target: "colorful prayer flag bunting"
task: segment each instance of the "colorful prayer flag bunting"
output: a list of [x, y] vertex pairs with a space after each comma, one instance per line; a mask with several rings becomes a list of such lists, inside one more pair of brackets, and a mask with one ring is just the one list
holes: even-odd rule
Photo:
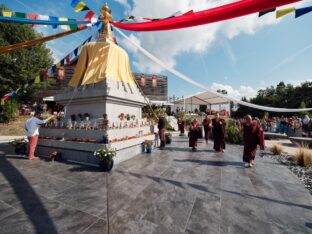
[[65, 57], [66, 63], [66, 64], [70, 64], [70, 55], [69, 54]]
[[[58, 21], [58, 18], [56, 17], [51, 16], [49, 17], [50, 21]], [[53, 30], [54, 29], [58, 28], [58, 25], [52, 25]]]
[[290, 8], [279, 10], [276, 11], [276, 17], [277, 19], [290, 13], [294, 12], [296, 10], [293, 6], [292, 8]]
[[15, 17], [22, 18], [26, 18], [27, 17], [26, 13], [20, 12], [15, 12]]
[[34, 81], [35, 84], [40, 83], [40, 75], [37, 75], [35, 79], [35, 83]]
[[90, 10], [91, 11], [88, 11], [84, 18], [85, 21], [92, 21], [90, 22], [94, 24], [98, 22], [98, 17], [94, 12]]
[[308, 7], [296, 9], [295, 14], [295, 18], [297, 18], [312, 11], [312, 6]]

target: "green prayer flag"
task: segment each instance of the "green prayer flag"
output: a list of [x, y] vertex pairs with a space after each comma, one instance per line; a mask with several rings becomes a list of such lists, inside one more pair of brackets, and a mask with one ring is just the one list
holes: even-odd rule
[[[79, 28], [78, 27], [77, 24], [73, 24], [69, 25], [69, 26], [71, 30], [75, 30]], [[77, 21], [74, 19], [68, 19], [68, 21], [75, 22]]]
[[275, 8], [273, 8], [268, 10], [260, 12], [259, 13], [259, 17], [260, 17], [268, 13], [273, 12], [277, 9]]
[[27, 18], [26, 13], [20, 12], [15, 12], [15, 17], [20, 18]]

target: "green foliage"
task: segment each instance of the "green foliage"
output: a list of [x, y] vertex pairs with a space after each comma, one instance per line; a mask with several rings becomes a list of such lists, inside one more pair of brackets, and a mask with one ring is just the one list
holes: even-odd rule
[[[267, 106], [283, 108], [303, 108], [304, 104], [308, 107], [312, 107], [312, 82], [307, 81], [298, 86], [294, 86], [291, 84], [285, 84], [284, 82], [280, 82], [276, 87], [272, 86], [268, 87], [269, 88], [259, 90], [256, 97], [250, 99], [249, 102], [260, 105]], [[250, 108], [239, 105], [239, 109], [231, 114], [235, 117], [242, 117], [247, 114], [251, 114], [252, 116], [256, 116], [260, 117], [264, 116], [265, 112], [260, 110]], [[291, 116], [295, 113], [283, 113], [284, 116]], [[275, 116], [277, 113], [271, 113], [267, 113], [271, 116]], [[246, 98], [242, 98], [243, 101], [247, 101]]]
[[[18, 49], [14, 51], [8, 53], [0, 54], [0, 96], [17, 89], [25, 84], [29, 80], [35, 77], [35, 75], [45, 70], [51, 66], [53, 62], [52, 57], [50, 50], [46, 48], [45, 44], [37, 44], [37, 45], [22, 49]], [[35, 38], [42, 37], [42, 35], [38, 33], [28, 25], [22, 24], [10, 23], [4, 22], [0, 22], [0, 47], [10, 45], [35, 39]], [[2, 5], [0, 9], [7, 9]]]
[[[306, 108], [305, 102], [303, 101], [301, 101], [300, 106], [301, 110], [302, 109]], [[304, 115], [309, 115], [309, 112], [308, 111], [304, 111], [300, 113], [301, 117], [306, 116]]]
[[226, 134], [228, 143], [229, 142], [235, 144], [243, 145], [243, 135], [241, 131], [240, 130], [240, 126], [235, 124], [235, 121], [230, 119], [228, 119], [227, 121]]
[[18, 112], [20, 104], [18, 100], [16, 98], [14, 99], [10, 99], [4, 102], [4, 104], [2, 107], [3, 109], [1, 113], [0, 114], [0, 123], [7, 123], [11, 121], [16, 120], [17, 116], [18, 116]]
[[116, 155], [116, 149], [108, 148], [105, 146], [103, 148], [99, 149], [94, 152], [94, 156], [98, 158], [100, 160], [98, 161], [106, 162], [111, 161]]

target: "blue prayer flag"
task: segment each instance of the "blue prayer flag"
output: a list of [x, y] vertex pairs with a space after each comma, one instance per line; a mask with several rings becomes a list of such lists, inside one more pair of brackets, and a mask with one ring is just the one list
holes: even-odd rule
[[308, 7], [296, 9], [295, 14], [295, 18], [297, 18], [312, 11], [312, 6]]

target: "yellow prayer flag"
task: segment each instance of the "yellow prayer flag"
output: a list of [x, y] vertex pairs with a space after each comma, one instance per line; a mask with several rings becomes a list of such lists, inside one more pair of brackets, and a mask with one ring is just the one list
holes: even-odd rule
[[75, 6], [74, 10], [75, 12], [79, 12], [83, 10], [86, 6], [86, 4], [85, 3], [81, 1], [82, 2], [80, 2]]
[[[70, 30], [70, 29], [69, 25], [61, 25], [61, 27], [60, 25], [61, 29], [66, 30]], [[68, 18], [64, 18], [60, 17], [59, 20], [60, 21], [68, 21]]]
[[276, 11], [276, 18], [279, 18], [290, 13], [294, 12], [296, 10], [293, 6], [293, 8], [290, 8], [279, 10]]
[[40, 75], [37, 75], [35, 79], [35, 82], [33, 83], [40, 83]]
[[5, 17], [12, 17], [12, 12], [8, 10], [2, 10], [2, 15]]

